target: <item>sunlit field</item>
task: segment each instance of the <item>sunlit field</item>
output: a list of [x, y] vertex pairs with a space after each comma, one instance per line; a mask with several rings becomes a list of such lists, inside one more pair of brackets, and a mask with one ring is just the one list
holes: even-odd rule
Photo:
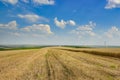
[[45, 47], [47, 48], [35, 49], [18, 50], [14, 50], [0, 51], [0, 80], [120, 80], [120, 48], [76, 48], [58, 47]]

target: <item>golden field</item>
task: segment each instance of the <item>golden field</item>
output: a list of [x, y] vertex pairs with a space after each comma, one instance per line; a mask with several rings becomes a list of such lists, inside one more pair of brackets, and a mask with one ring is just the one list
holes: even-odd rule
[[0, 51], [0, 80], [120, 80], [120, 48], [74, 48], [56, 47], [46, 47], [48, 48], [36, 49], [20, 50], [16, 50]]

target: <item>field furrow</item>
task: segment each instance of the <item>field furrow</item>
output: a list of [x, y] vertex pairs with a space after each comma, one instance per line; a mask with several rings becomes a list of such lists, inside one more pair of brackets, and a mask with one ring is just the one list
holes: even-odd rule
[[[51, 48], [47, 47], [49, 48], [36, 49], [30, 50], [21, 50], [5, 51], [1, 51], [0, 54], [0, 80], [120, 80], [120, 59], [116, 57], [106, 56], [101, 56], [84, 52], [76, 52], [74, 48], [70, 50], [65, 50], [69, 48]], [[105, 51], [105, 54], [107, 54], [107, 51]], [[119, 50], [117, 48], [118, 52], [119, 54]], [[113, 56], [113, 52], [114, 52], [113, 50], [112, 54]], [[88, 50], [89, 52], [89, 49], [85, 49]], [[97, 50], [96, 48], [95, 50]], [[116, 51], [115, 52], [116, 54]]]

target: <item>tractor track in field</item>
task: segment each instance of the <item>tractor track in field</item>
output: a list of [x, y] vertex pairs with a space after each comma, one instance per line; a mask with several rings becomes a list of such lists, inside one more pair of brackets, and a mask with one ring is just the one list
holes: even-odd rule
[[68, 78], [70, 76], [72, 76], [74, 80], [75, 75], [72, 70], [67, 67], [59, 58], [56, 54], [52, 54], [55, 59], [60, 63], [63, 68], [65, 76]]
[[54, 75], [55, 77], [54, 73], [54, 70], [49, 60], [49, 53], [46, 53], [45, 58], [46, 56], [46, 68], [47, 72], [48, 80], [53, 80], [51, 79], [52, 75], [54, 80], [55, 79]]
[[[84, 56], [80, 57], [79, 55], [74, 55], [75, 53], [71, 53], [68, 51], [66, 51], [67, 56], [69, 56], [77, 60], [84, 62], [84, 63], [92, 65], [96, 67], [96, 66], [95, 65], [99, 66], [98, 65], [101, 67], [103, 67], [101, 68], [96, 69], [98, 68], [95, 69], [98, 71], [98, 72], [107, 74], [113, 77], [115, 77], [120, 76], [120, 72], [118, 70], [116, 74], [115, 72], [115, 74], [111, 72], [108, 70], [106, 70], [102, 69], [102, 68], [106, 67], [107, 68], [105, 69], [110, 68], [105, 66], [106, 65], [102, 65], [97, 62], [92, 61], [88, 60], [86, 59], [88, 58], [81, 58]], [[89, 76], [85, 74], [87, 77], [91, 78], [93, 78]], [[101, 57], [102, 56], [98, 56], [94, 55], [97, 57]], [[85, 53], [80, 53], [83, 54]], [[63, 49], [62, 51], [64, 51]], [[89, 55], [91, 55], [90, 53]], [[92, 56], [94, 56], [93, 54]], [[84, 74], [83, 72], [82, 74]], [[61, 53], [62, 53], [62, 52], [61, 51]], [[67, 54], [67, 52], [68, 52], [68, 53]], [[76, 53], [76, 54], [77, 54], [78, 53]]]
[[[54, 52], [54, 57], [56, 57], [58, 61], [59, 59], [59, 63], [61, 63], [65, 69], [65, 71], [69, 74], [65, 75], [69, 77], [70, 74], [73, 78], [70, 80], [72, 80], [76, 79], [77, 75], [75, 74], [74, 70], [66, 68], [68, 67], [64, 65], [69, 65], [67, 64], [66, 64], [61, 61], [60, 60], [60, 59], [59, 55], [55, 54]], [[90, 80], [94, 80], [92, 79], [94, 78], [86, 74], [81, 70], [78, 70], [83, 77], [86, 78], [86, 77], [90, 79]], [[74, 59], [76, 58], [73, 58], [70, 54], [69, 56], [67, 53], [63, 55], [66, 55]], [[78, 69], [74, 67], [76, 70]], [[70, 64], [69, 67], [71, 66]], [[67, 80], [69, 80], [68, 78]], [[58, 55], [58, 58], [57, 57]], [[62, 59], [61, 58], [61, 60], [62, 60]], [[77, 60], [78, 60], [78, 59], [77, 58]], [[82, 79], [81, 78], [81, 80], [82, 80]]]
[[41, 48], [43, 49], [31, 50], [17, 50], [20, 52], [14, 51], [6, 51], [8, 52], [2, 51], [0, 53], [0, 80], [120, 80], [120, 62], [119, 64], [120, 59], [119, 58], [103, 56], [96, 55], [83, 52], [77, 52], [73, 50], [72, 51], [68, 50], [65, 50], [68, 48]]

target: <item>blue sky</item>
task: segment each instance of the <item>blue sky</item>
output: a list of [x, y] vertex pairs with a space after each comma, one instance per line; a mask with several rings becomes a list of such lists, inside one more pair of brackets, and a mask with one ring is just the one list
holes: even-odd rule
[[0, 44], [28, 44], [57, 45], [104, 45], [105, 40], [106, 41], [108, 46], [109, 45], [120, 45], [120, 0], [0, 0]]

